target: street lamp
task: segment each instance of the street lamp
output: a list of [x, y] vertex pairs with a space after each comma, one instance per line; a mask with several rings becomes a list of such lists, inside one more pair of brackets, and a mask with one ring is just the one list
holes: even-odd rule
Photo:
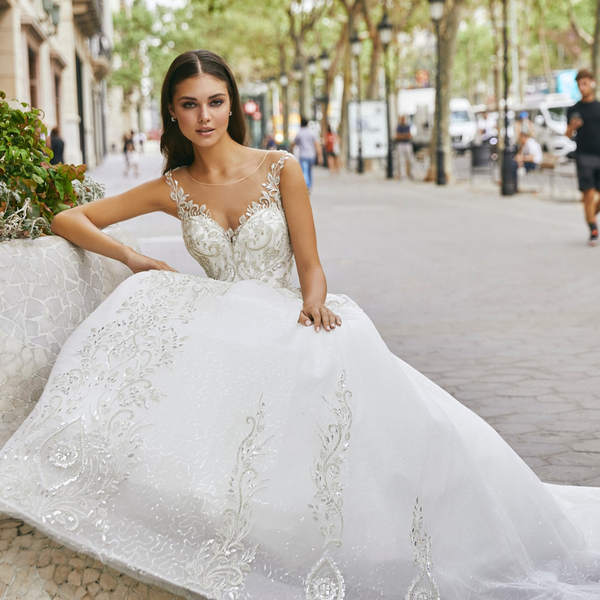
[[393, 179], [393, 168], [392, 147], [390, 105], [390, 81], [388, 63], [389, 63], [388, 50], [390, 44], [392, 40], [393, 31], [393, 27], [388, 18], [386, 9], [383, 16], [377, 27], [379, 38], [384, 50], [384, 68], [385, 78], [386, 100], [387, 124], [388, 149], [387, 158], [387, 179]]
[[313, 119], [315, 122], [317, 117], [315, 93], [315, 76], [317, 69], [317, 60], [314, 56], [310, 56], [307, 62], [307, 70], [310, 76], [312, 108], [313, 115]]
[[516, 193], [516, 181], [512, 163], [513, 159], [513, 155], [508, 132], [509, 123], [508, 114], [508, 90], [509, 86], [508, 73], [508, 37], [507, 22], [508, 18], [507, 9], [507, 0], [503, 0], [503, 52], [504, 54], [503, 67], [504, 91], [503, 89], [504, 105], [504, 147], [502, 157], [502, 177], [501, 194], [504, 196], [509, 196]]
[[436, 79], [436, 172], [437, 170], [436, 181], [437, 185], [446, 185], [445, 162], [441, 124], [442, 109], [441, 98], [441, 63], [440, 40], [440, 21], [443, 16], [444, 8], [444, 0], [429, 0], [430, 12], [431, 19], [434, 23], [436, 32], [437, 60]]
[[358, 144], [357, 173], [362, 174], [364, 171], [364, 162], [362, 148], [362, 112], [361, 99], [360, 76], [360, 69], [359, 58], [361, 51], [362, 43], [355, 29], [350, 39], [351, 51], [355, 59], [357, 83], [357, 122]]
[[286, 144], [289, 139], [289, 117], [288, 94], [288, 90], [289, 78], [286, 72], [282, 71], [280, 75], [279, 80], [282, 90], [282, 97], [283, 119], [283, 134], [284, 138], [283, 143]]
[[305, 116], [305, 110], [303, 92], [303, 66], [301, 61], [299, 57], [297, 57], [292, 67], [293, 71], [293, 79], [297, 82], [298, 86], [298, 91], [299, 111], [301, 117]]
[[331, 60], [327, 51], [325, 50], [324, 50], [319, 57], [319, 61], [321, 69], [326, 72], [330, 70], [331, 64]]

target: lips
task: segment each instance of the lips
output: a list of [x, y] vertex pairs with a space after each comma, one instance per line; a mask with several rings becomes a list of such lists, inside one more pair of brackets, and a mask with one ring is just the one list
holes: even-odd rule
[[196, 132], [200, 134], [204, 134], [204, 135], [212, 133], [215, 130], [211, 128], [207, 128], [209, 129], [197, 129]]

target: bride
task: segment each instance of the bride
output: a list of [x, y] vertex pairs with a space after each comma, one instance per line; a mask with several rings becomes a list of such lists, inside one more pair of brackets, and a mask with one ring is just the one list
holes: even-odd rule
[[[438, 387], [389, 352], [367, 316], [347, 296], [329, 295], [318, 256], [310, 203], [300, 167], [290, 154], [249, 149], [235, 78], [220, 56], [201, 50], [181, 54], [169, 68], [162, 90], [164, 176], [123, 194], [61, 213], [53, 222], [53, 231], [82, 247], [126, 263], [134, 273], [75, 332], [65, 344], [38, 405], [2, 451], [0, 463], [0, 510], [30, 523], [58, 541], [136, 576], [191, 598], [258, 600], [567, 600], [600, 598], [600, 492], [596, 489], [544, 485], [489, 426]], [[209, 279], [178, 273], [164, 263], [142, 255], [104, 235], [103, 227], [152, 211], [162, 211], [180, 219], [186, 248], [205, 270]], [[295, 257], [302, 291], [289, 284]]]

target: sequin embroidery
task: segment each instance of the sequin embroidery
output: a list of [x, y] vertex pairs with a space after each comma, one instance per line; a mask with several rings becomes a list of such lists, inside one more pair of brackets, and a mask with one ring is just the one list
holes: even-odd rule
[[228, 495], [229, 507], [224, 510], [222, 517], [222, 525], [217, 531], [215, 537], [204, 542], [192, 562], [186, 565], [185, 570], [188, 577], [187, 583], [197, 584], [218, 600], [225, 599], [236, 600], [243, 589], [245, 576], [250, 570], [250, 566], [256, 555], [258, 545], [244, 545], [244, 540], [252, 529], [253, 497], [266, 486], [267, 480], [258, 480], [258, 473], [253, 463], [262, 452], [269, 439], [262, 436], [264, 429], [264, 404], [261, 397], [259, 408], [255, 416], [247, 417], [246, 422], [251, 426], [251, 430], [241, 443], [237, 452], [237, 459], [230, 480]]
[[440, 600], [440, 594], [436, 583], [432, 575], [433, 566], [431, 552], [431, 539], [426, 530], [423, 523], [423, 509], [417, 497], [413, 512], [413, 519], [410, 534], [410, 539], [414, 554], [414, 564], [419, 567], [419, 572], [411, 584], [406, 595], [406, 600]]
[[306, 581], [305, 592], [307, 600], [343, 600], [345, 593], [345, 585], [343, 577], [333, 559], [327, 552], [327, 548], [330, 544], [337, 548], [343, 544], [341, 539], [344, 527], [342, 485], [339, 481], [344, 454], [348, 449], [353, 418], [349, 403], [353, 393], [346, 389], [346, 375], [343, 371], [335, 393], [336, 400], [332, 401], [323, 398], [335, 415], [335, 422], [331, 423], [324, 429], [320, 426], [318, 432], [321, 443], [321, 448], [313, 470], [313, 481], [317, 489], [315, 496], [317, 503], [309, 505], [313, 513], [313, 517], [319, 524], [320, 532], [325, 539], [324, 543], [325, 553], [311, 570]]
[[210, 278], [223, 281], [259, 280], [274, 287], [289, 288], [291, 284], [291, 273], [293, 266], [293, 253], [279, 188], [280, 173], [285, 163], [293, 155], [285, 154], [271, 165], [259, 199], [249, 204], [236, 229], [225, 229], [214, 219], [206, 205], [195, 203], [174, 178], [175, 170], [166, 174], [166, 180], [171, 188], [171, 199], [176, 202], [178, 215], [181, 221], [184, 242], [191, 255], [201, 266]]

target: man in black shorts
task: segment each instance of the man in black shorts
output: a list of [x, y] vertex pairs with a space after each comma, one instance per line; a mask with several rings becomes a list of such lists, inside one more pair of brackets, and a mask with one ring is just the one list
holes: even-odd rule
[[582, 193], [586, 220], [590, 229], [590, 235], [589, 244], [595, 246], [598, 242], [598, 229], [595, 217], [600, 210], [600, 201], [596, 201], [596, 192], [600, 190], [600, 103], [596, 99], [596, 83], [592, 71], [588, 69], [582, 69], [577, 73], [576, 80], [582, 96], [580, 101], [568, 109], [567, 114], [568, 125], [566, 135], [574, 138], [577, 144], [576, 160], [579, 188]]

